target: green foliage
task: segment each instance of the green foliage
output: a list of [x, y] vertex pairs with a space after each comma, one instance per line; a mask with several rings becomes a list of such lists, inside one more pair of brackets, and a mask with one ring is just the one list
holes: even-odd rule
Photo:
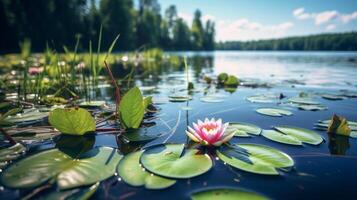
[[152, 103], [151, 97], [148, 97], [144, 99], [139, 88], [137, 87], [133, 87], [124, 95], [120, 102], [119, 109], [119, 113], [124, 126], [127, 128], [135, 128], [133, 129], [139, 128], [143, 119], [145, 111], [147, 107], [150, 103]]
[[209, 199], [220, 200], [231, 200], [235, 199], [244, 200], [265, 200], [269, 199], [265, 197], [254, 193], [238, 189], [233, 189], [229, 188], [225, 189], [223, 188], [220, 188], [216, 189], [210, 189], [196, 192], [192, 194], [191, 195], [191, 199], [194, 200], [205, 200]]
[[49, 117], [49, 123], [55, 128], [64, 134], [77, 135], [82, 135], [89, 132], [94, 132], [96, 128], [95, 120], [94, 119], [90, 113], [86, 110], [82, 108], [69, 108], [63, 109], [59, 108], [50, 112]]
[[224, 83], [228, 78], [228, 74], [226, 73], [220, 73], [217, 78], [219, 84], [220, 83]]
[[303, 50], [314, 51], [319, 50], [342, 51], [357, 51], [357, 32], [348, 32], [350, 33], [345, 33], [323, 34], [315, 35], [299, 37], [291, 37], [279, 39], [265, 40], [242, 42], [237, 41], [221, 42], [216, 45], [216, 49], [223, 50]]
[[229, 75], [225, 82], [224, 83], [225, 86], [233, 87], [237, 87], [239, 85], [239, 81], [237, 77], [233, 75]]

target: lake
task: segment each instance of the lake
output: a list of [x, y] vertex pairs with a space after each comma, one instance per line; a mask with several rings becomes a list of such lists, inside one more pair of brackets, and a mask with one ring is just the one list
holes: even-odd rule
[[[295, 165], [288, 170], [279, 170], [279, 176], [273, 176], [250, 173], [233, 167], [219, 159], [212, 153], [207, 153], [212, 156], [213, 166], [208, 172], [196, 177], [187, 179], [178, 179], [174, 185], [166, 189], [158, 190], [150, 190], [143, 187], [131, 187], [118, 176], [114, 176], [103, 182], [92, 198], [97, 199], [189, 199], [193, 192], [211, 188], [237, 188], [257, 193], [272, 199], [350, 199], [357, 195], [355, 188], [357, 184], [357, 138], [327, 135], [326, 131], [313, 128], [318, 121], [330, 119], [334, 113], [345, 118], [349, 121], [357, 122], [357, 52], [319, 52], [216, 51], [212, 52], [167, 52], [165, 56], [182, 56], [188, 59], [188, 80], [194, 83], [194, 90], [187, 91], [187, 75], [183, 66], [173, 67], [167, 65], [146, 73], [137, 72], [134, 78], [135, 85], [139, 86], [145, 96], [149, 95], [153, 96], [153, 101], [158, 110], [152, 119], [146, 120], [156, 125], [146, 127], [141, 130], [149, 135], [159, 132], [161, 136], [147, 143], [134, 144], [113, 134], [97, 134], [94, 139], [94, 146], [106, 146], [120, 149], [121, 153], [126, 154], [138, 148], [147, 148], [163, 143], [184, 143], [190, 146], [195, 145], [188, 141], [185, 131], [194, 122], [208, 118], [220, 118], [225, 122], [242, 122], [256, 125], [262, 129], [268, 130], [275, 126], [287, 125], [312, 130], [323, 138], [323, 143], [316, 145], [307, 144], [299, 145], [289, 145], [270, 140], [263, 136], [235, 137], [229, 142], [233, 144], [259, 144], [272, 147], [285, 153], [293, 159]], [[242, 83], [236, 88], [217, 87], [213, 84], [209, 85], [204, 80], [205, 76], [213, 78], [223, 72], [237, 76]], [[315, 111], [305, 110], [288, 100], [297, 96], [314, 100], [323, 109]], [[278, 117], [257, 114], [256, 109], [272, 107], [288, 110], [293, 115]], [[113, 103], [115, 90], [107, 84], [102, 85], [96, 99]], [[16, 199], [30, 192], [28, 190], [15, 190], [2, 187], [0, 199]], [[55, 146], [57, 139], [31, 144], [28, 154], [32, 154]], [[189, 94], [192, 99], [185, 101], [174, 102], [169, 96], [185, 96]], [[248, 101], [252, 96], [262, 97], [268, 102]], [[342, 96], [344, 98], [333, 100], [323, 95]], [[121, 70], [113, 70], [115, 77], [122, 77]]]

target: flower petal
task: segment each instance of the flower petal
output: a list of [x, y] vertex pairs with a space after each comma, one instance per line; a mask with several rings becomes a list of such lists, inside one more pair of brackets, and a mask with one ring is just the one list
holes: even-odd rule
[[195, 142], [200, 142], [200, 140], [188, 131], [186, 131], [187, 136], [192, 140]]

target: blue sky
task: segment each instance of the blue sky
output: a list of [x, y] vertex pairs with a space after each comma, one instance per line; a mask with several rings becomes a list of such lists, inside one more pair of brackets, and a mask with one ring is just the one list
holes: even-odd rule
[[275, 38], [331, 32], [344, 32], [353, 30], [357, 31], [357, 0], [276, 0], [266, 1], [262, 0], [159, 0], [162, 12], [170, 5], [176, 5], [179, 15], [189, 22], [192, 20], [193, 12], [198, 8], [201, 10], [204, 20], [210, 19], [215, 21], [216, 25], [216, 38], [218, 41], [235, 40], [249, 40]]

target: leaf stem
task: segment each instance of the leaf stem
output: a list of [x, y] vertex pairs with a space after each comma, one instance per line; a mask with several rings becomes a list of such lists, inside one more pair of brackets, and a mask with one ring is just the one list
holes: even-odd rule
[[114, 86], [116, 91], [115, 90], [116, 104], [116, 108], [115, 112], [116, 116], [114, 117], [118, 118], [119, 116], [118, 109], [121, 98], [120, 93], [120, 89], [113, 75], [111, 70], [110, 69], [106, 61], [104, 61], [105, 66], [107, 70], [113, 85]]
[[18, 144], [17, 143], [6, 131], [2, 128], [0, 128], [0, 131], [4, 136], [10, 143], [12, 145]]

